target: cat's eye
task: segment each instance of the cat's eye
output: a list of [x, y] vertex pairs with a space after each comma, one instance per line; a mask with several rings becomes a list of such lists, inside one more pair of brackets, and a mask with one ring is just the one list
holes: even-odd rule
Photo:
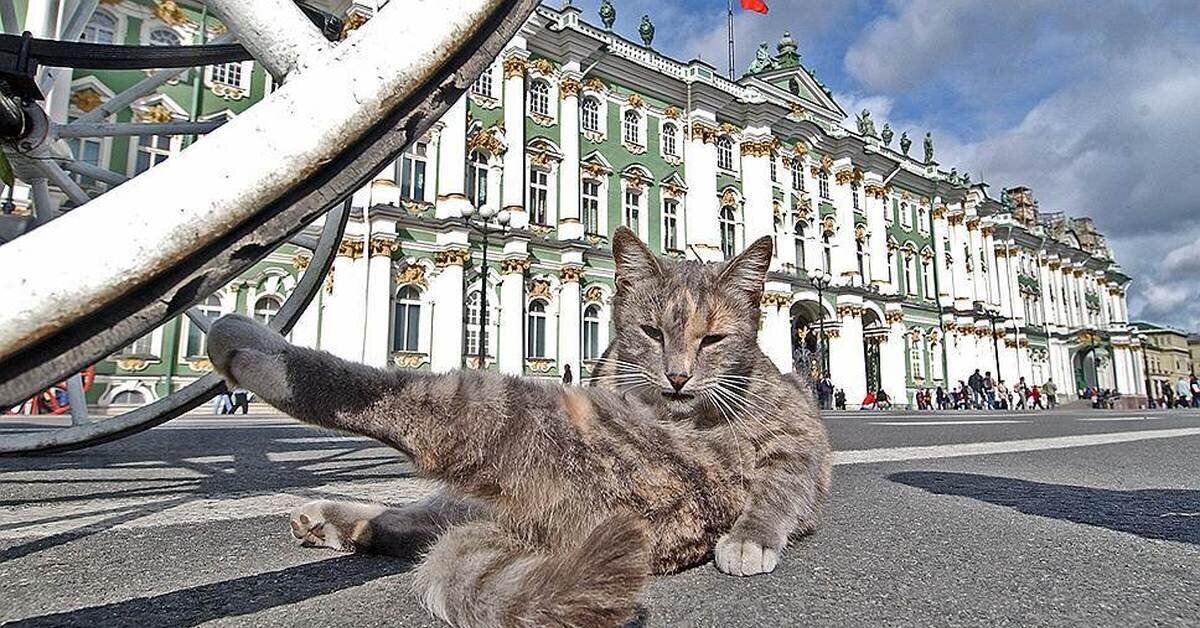
[[727, 336], [723, 334], [711, 334], [703, 337], [700, 344], [701, 348], [707, 347], [719, 342]]
[[660, 330], [654, 327], [647, 325], [642, 325], [641, 328], [644, 333], [650, 338], [659, 342], [662, 342], [663, 338], [662, 334]]

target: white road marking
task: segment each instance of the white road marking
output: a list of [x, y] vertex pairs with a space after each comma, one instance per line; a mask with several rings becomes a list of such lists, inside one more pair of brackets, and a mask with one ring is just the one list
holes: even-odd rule
[[838, 465], [920, 460], [1035, 451], [1102, 445], [1147, 440], [1200, 435], [1200, 428], [1181, 428], [1160, 430], [1144, 430], [1103, 434], [1068, 436], [1005, 441], [873, 449], [834, 452], [834, 464]]
[[901, 421], [871, 422], [870, 425], [893, 426], [934, 426], [957, 425], [982, 425], [1005, 424], [1017, 424], [1030, 423], [1030, 421], [1014, 420], [963, 420], [961, 421]]
[[1130, 416], [1126, 416], [1122, 417], [1087, 418], [1080, 418], [1076, 421], [1087, 422], [1108, 422], [1137, 421], [1160, 420], [1167, 417]]

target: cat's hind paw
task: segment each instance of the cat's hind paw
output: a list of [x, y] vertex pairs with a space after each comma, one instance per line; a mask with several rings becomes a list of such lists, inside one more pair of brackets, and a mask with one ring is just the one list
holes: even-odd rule
[[354, 550], [353, 544], [342, 531], [326, 517], [326, 508], [334, 504], [326, 500], [314, 500], [304, 504], [292, 512], [290, 519], [290, 527], [292, 535], [305, 547], [325, 547], [340, 551], [350, 552]]
[[729, 535], [725, 535], [718, 542], [714, 551], [714, 563], [718, 570], [729, 575], [748, 576], [769, 573], [775, 570], [778, 563], [778, 552], [775, 548], [763, 545], [756, 541]]

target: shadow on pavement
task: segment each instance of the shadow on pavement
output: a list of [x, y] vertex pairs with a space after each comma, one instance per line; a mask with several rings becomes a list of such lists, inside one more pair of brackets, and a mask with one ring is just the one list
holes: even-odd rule
[[163, 594], [35, 617], [10, 623], [5, 626], [137, 626], [141, 627], [168, 626], [192, 626], [216, 619], [241, 616], [280, 606], [301, 602], [310, 598], [357, 586], [380, 577], [401, 573], [411, 569], [412, 563], [377, 557], [346, 556], [179, 590]]
[[1125, 491], [1034, 482], [1025, 480], [974, 474], [918, 471], [897, 473], [887, 476], [892, 481], [922, 489], [934, 494], [968, 497], [997, 505], [1010, 507], [1022, 513], [1064, 520], [1133, 534], [1146, 538], [1200, 544], [1200, 490], [1166, 489], [1149, 489]]

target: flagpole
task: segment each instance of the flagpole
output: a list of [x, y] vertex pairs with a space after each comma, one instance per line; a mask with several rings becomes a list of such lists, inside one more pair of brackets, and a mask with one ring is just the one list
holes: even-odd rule
[[728, 74], [730, 80], [734, 80], [735, 56], [735, 52], [733, 19], [732, 0], [728, 0], [727, 24], [728, 32]]

